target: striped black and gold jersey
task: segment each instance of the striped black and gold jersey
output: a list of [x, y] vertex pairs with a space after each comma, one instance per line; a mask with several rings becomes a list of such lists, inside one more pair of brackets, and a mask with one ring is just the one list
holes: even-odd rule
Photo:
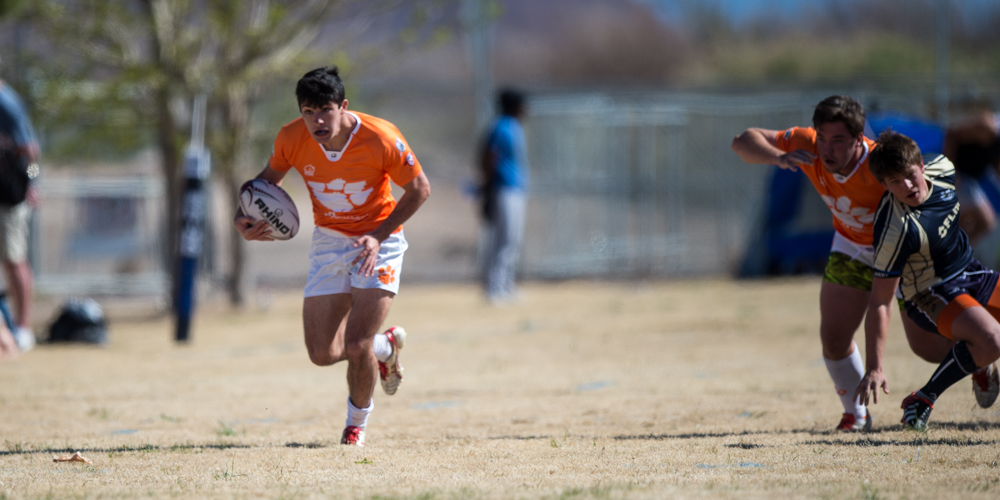
[[972, 252], [966, 233], [959, 228], [958, 219], [960, 207], [955, 192], [955, 169], [951, 162], [941, 154], [928, 154], [923, 157], [925, 168], [924, 176], [932, 185], [927, 199], [917, 207], [911, 207], [898, 200], [888, 191], [883, 195], [876, 213], [874, 225], [874, 269], [876, 277], [900, 277], [899, 291], [903, 298], [909, 300], [920, 292], [960, 274], [972, 260]]

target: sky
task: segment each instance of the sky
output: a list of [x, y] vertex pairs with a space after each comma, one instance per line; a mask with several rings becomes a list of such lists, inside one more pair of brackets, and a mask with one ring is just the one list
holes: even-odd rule
[[[723, 13], [738, 24], [763, 16], [768, 13], [782, 12], [784, 17], [794, 17], [806, 10], [808, 6], [830, 0], [637, 0], [654, 6], [668, 18], [675, 18], [684, 12], [684, 6], [695, 4], [720, 6]], [[971, 19], [975, 19], [976, 14], [985, 10], [997, 8], [997, 0], [944, 0], [956, 5], [961, 9], [963, 16]]]

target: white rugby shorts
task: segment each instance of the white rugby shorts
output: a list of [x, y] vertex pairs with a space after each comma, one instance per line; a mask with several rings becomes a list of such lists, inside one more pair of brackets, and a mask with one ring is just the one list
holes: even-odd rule
[[851, 241], [837, 232], [835, 232], [831, 248], [831, 252], [837, 252], [849, 256], [852, 260], [860, 262], [869, 267], [873, 267], [874, 263], [874, 250], [873, 246], [868, 246], [860, 245]]
[[395, 233], [381, 243], [377, 259], [374, 276], [369, 277], [361, 276], [358, 271], [361, 263], [352, 264], [353, 260], [359, 255], [362, 249], [352, 247], [359, 237], [350, 237], [324, 227], [316, 227], [313, 233], [310, 255], [310, 269], [304, 291], [305, 297], [344, 293], [350, 293], [352, 288], [368, 289], [377, 288], [398, 293], [400, 276], [404, 253], [408, 246], [402, 230]]

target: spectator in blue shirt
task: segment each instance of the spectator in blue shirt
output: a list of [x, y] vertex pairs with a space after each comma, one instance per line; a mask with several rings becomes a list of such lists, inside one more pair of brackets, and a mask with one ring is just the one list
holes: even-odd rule
[[527, 112], [525, 95], [518, 91], [507, 89], [499, 92], [498, 101], [500, 116], [490, 128], [480, 152], [480, 164], [484, 185], [482, 190], [483, 202], [483, 214], [487, 231], [485, 258], [484, 286], [487, 297], [491, 302], [498, 305], [517, 297], [515, 278], [523, 237], [527, 195], [528, 165], [525, 136], [521, 123]]

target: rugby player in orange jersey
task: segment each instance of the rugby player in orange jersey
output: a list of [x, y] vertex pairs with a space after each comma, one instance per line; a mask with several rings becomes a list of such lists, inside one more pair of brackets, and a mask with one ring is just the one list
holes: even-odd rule
[[[402, 231], [402, 223], [411, 217], [430, 195], [430, 184], [413, 153], [395, 125], [373, 116], [349, 111], [344, 88], [336, 66], [312, 70], [299, 80], [296, 91], [301, 117], [283, 127], [277, 136], [269, 163], [257, 177], [278, 185], [290, 169], [295, 168], [305, 180], [311, 196], [315, 224], [303, 308], [305, 341], [311, 362], [324, 367], [347, 359], [348, 415], [341, 444], [364, 446], [368, 416], [373, 408], [374, 380], [379, 377], [386, 394], [394, 394], [402, 378], [398, 353], [405, 341], [405, 331], [397, 326], [377, 335], [398, 290], [402, 263], [407, 244]], [[272, 241], [268, 222], [255, 220], [239, 212], [234, 219], [234, 226], [247, 241]], [[404, 188], [398, 202], [393, 198], [390, 181]]]
[[[865, 373], [863, 360], [853, 339], [866, 314], [873, 278], [873, 255], [872, 238], [874, 217], [885, 189], [869, 171], [867, 157], [875, 142], [864, 137], [865, 112], [860, 103], [847, 96], [830, 96], [815, 107], [812, 129], [796, 127], [784, 131], [750, 128], [732, 140], [732, 149], [747, 163], [776, 165], [783, 169], [800, 170], [806, 174], [833, 214], [835, 233], [820, 292], [820, 334], [824, 360], [844, 409], [844, 414], [836, 429], [844, 431], [871, 430], [872, 416], [855, 395], [855, 389]], [[901, 315], [911, 350], [931, 363], [940, 363], [950, 351], [953, 342], [921, 328], [905, 315]]]

